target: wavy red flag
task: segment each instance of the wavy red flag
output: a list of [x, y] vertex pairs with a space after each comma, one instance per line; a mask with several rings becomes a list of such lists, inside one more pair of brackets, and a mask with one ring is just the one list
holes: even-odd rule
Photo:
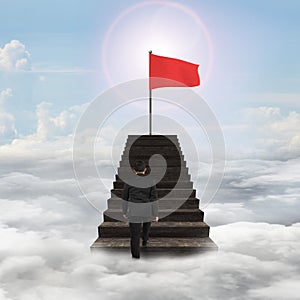
[[151, 90], [156, 88], [167, 87], [182, 87], [187, 86], [191, 87], [200, 85], [200, 78], [198, 73], [198, 69], [199, 65], [178, 59], [154, 55], [150, 53], [149, 62], [149, 89]]

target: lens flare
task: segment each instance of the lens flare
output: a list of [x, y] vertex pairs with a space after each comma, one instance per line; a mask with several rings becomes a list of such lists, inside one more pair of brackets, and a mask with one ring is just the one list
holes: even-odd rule
[[108, 82], [112, 85], [124, 81], [148, 76], [148, 50], [153, 50], [153, 53], [160, 55], [169, 56], [191, 61], [200, 64], [201, 86], [207, 82], [211, 72], [213, 63], [213, 49], [211, 39], [207, 29], [202, 21], [196, 13], [189, 8], [179, 3], [162, 1], [148, 1], [136, 4], [123, 11], [114, 21], [106, 32], [102, 47], [102, 54], [101, 58], [103, 70]]

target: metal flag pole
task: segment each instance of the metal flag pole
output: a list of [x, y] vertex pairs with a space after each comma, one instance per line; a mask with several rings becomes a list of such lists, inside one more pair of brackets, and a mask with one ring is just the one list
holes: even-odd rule
[[[152, 89], [150, 87], [150, 83], [149, 85], [149, 135], [152, 135]], [[150, 80], [150, 56], [152, 52], [152, 50], [150, 50], [149, 53], [149, 82]]]

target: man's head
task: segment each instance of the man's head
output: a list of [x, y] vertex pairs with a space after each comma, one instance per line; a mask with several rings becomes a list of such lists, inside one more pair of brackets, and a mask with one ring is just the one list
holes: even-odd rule
[[136, 160], [134, 164], [133, 169], [135, 172], [136, 173], [145, 173], [147, 169], [145, 162], [142, 160]]

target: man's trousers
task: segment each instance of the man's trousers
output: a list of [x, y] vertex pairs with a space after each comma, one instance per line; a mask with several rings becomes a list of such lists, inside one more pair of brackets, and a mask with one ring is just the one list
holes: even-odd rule
[[135, 221], [139, 221], [135, 217], [134, 222], [130, 222], [130, 219], [129, 222], [130, 231], [131, 243], [130, 241], [131, 248], [131, 252], [132, 256], [136, 257], [140, 257], [140, 237], [141, 225], [143, 222], [142, 238], [143, 241], [147, 241], [149, 237], [151, 222], [144, 222], [141, 219], [139, 223]]

